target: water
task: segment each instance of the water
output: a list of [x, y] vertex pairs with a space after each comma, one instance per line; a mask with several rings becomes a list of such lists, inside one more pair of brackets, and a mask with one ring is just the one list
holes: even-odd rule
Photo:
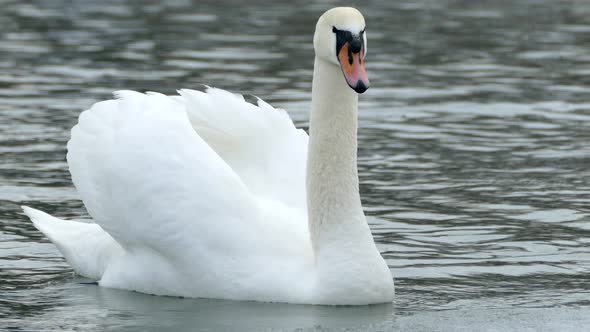
[[100, 288], [74, 275], [55, 247], [44, 238], [21, 213], [19, 205], [30, 205], [66, 219], [88, 217], [72, 185], [65, 161], [65, 145], [79, 112], [119, 88], [172, 93], [179, 87], [197, 87], [203, 83], [261, 97], [277, 107], [286, 108], [299, 126], [307, 127], [313, 59], [311, 39], [316, 18], [334, 3], [326, 1], [311, 5], [302, 1], [259, 2], [217, 1], [204, 4], [187, 1], [34, 1], [0, 0], [0, 329], [45, 330], [247, 330], [292, 329], [459, 330], [580, 330], [590, 324], [590, 99], [590, 3], [583, 1], [365, 1], [359, 6], [368, 21], [368, 67], [372, 88], [360, 98], [359, 165], [363, 202], [378, 244], [396, 279], [396, 299], [392, 305], [351, 308], [335, 308], [157, 297]]

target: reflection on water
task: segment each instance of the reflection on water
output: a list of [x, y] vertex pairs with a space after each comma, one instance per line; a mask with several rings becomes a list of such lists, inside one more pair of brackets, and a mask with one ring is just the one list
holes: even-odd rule
[[[362, 197], [377, 241], [397, 280], [395, 305], [345, 309], [164, 298], [107, 290], [79, 283], [56, 250], [20, 213], [19, 205], [28, 204], [64, 218], [83, 218], [87, 215], [72, 186], [65, 162], [65, 143], [80, 111], [119, 88], [171, 92], [180, 87], [197, 87], [203, 83], [258, 96], [288, 111], [300, 126], [306, 127], [313, 59], [311, 40], [316, 17], [332, 4], [309, 5], [302, 1], [266, 2], [239, 2], [143, 1], [31, 1], [1, 0], [0, 24], [0, 184], [0, 317], [14, 327], [60, 329], [74, 326], [86, 330], [105, 329], [177, 326], [228, 329], [235, 324], [253, 329], [310, 327], [383, 326], [411, 327], [404, 316], [444, 309], [470, 310], [581, 307], [590, 306], [590, 99], [586, 88], [590, 82], [590, 4], [582, 1], [557, 2], [553, 1], [366, 1], [360, 6], [368, 22], [370, 90], [361, 97], [359, 157]], [[570, 311], [557, 313], [555, 317], [580, 317]]]
[[181, 299], [169, 297], [160, 297], [118, 290], [107, 289], [93, 285], [71, 285], [48, 287], [53, 295], [59, 294], [69, 304], [53, 300], [54, 306], [50, 311], [38, 313], [40, 317], [32, 322], [23, 322], [22, 327], [36, 329], [40, 328], [59, 329], [65, 319], [70, 326], [76, 326], [86, 331], [91, 330], [161, 331], [165, 330], [180, 331], [204, 330], [257, 331], [274, 328], [296, 329], [302, 326], [313, 327], [347, 328], [351, 326], [361, 327], [376, 327], [391, 324], [392, 319], [393, 305], [389, 304], [358, 307], [326, 307], [306, 305], [296, 305], [200, 299]]

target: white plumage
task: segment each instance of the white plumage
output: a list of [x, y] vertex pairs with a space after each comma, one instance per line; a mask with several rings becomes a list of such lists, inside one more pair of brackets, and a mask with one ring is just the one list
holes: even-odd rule
[[[182, 89], [177, 96], [127, 91], [115, 92], [116, 99], [97, 103], [82, 113], [69, 141], [67, 158], [72, 179], [95, 224], [61, 220], [27, 207], [23, 209], [38, 228], [52, 240], [79, 274], [99, 280], [101, 286], [134, 290], [151, 294], [280, 302], [326, 304], [366, 304], [392, 301], [393, 280], [373, 241], [360, 204], [356, 163], [356, 116], [357, 94], [348, 87], [338, 66], [316, 55], [312, 125], [317, 139], [312, 143], [304, 131], [296, 128], [285, 111], [276, 109], [261, 100], [255, 105], [246, 102], [243, 97], [220, 89], [208, 88], [206, 92]], [[327, 12], [317, 24], [316, 33], [331, 39], [333, 21], [358, 20], [354, 25], [359, 32], [365, 21], [357, 10], [341, 8]]]

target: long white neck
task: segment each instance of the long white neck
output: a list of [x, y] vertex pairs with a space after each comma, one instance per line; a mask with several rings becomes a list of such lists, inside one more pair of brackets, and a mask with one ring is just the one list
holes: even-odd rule
[[346, 246], [349, 241], [371, 241], [366, 244], [375, 247], [363, 212], [360, 198], [357, 165], [357, 118], [358, 96], [346, 83], [340, 68], [333, 64], [316, 57], [314, 68], [307, 168], [307, 198], [309, 226], [312, 243], [316, 254], [324, 249], [329, 250]]

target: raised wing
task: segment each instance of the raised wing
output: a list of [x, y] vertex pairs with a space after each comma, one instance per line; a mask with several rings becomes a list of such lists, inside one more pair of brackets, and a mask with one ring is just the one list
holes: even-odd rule
[[210, 251], [220, 253], [251, 252], [265, 242], [258, 203], [236, 172], [196, 133], [188, 119], [184, 101], [158, 94], [142, 94], [130, 91], [116, 92], [118, 100], [101, 101], [80, 115], [79, 123], [73, 128], [67, 157], [73, 181], [90, 214], [98, 224], [128, 251], [151, 249], [159, 254], [172, 259], [187, 256], [195, 262], [205, 261]]
[[232, 169], [256, 196], [271, 200], [276, 200], [297, 211], [306, 215], [305, 179], [308, 137], [305, 131], [296, 128], [286, 112], [280, 109], [276, 109], [260, 99], [257, 105], [250, 104], [240, 95], [236, 95], [221, 89], [210, 88], [205, 92], [190, 90], [179, 90], [185, 105], [192, 125], [197, 132]]

